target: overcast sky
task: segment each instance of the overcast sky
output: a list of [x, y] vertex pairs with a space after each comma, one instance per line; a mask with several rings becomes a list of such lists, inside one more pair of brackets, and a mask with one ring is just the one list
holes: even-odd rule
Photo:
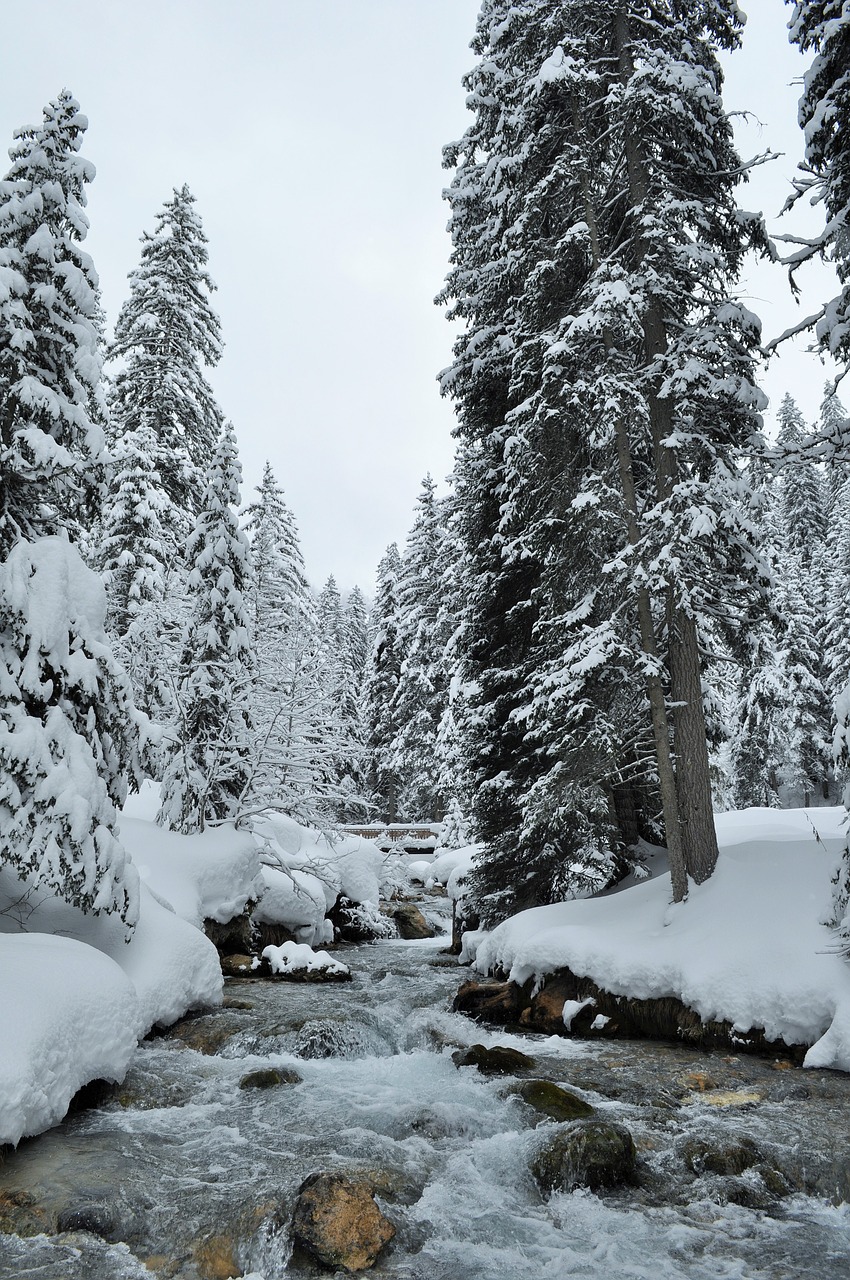
[[[449, 249], [441, 147], [463, 133], [468, 121], [460, 79], [473, 62], [469, 48], [480, 0], [114, 0], [0, 0], [0, 45], [6, 52], [0, 87], [0, 147], [9, 145], [14, 127], [39, 121], [43, 104], [67, 85], [91, 120], [83, 151], [99, 171], [89, 193], [90, 234], [87, 244], [100, 275], [109, 325], [113, 324], [140, 252], [139, 239], [175, 186], [190, 184], [210, 242], [210, 265], [226, 345], [223, 361], [210, 380], [239, 437], [247, 499], [268, 457], [297, 518], [309, 576], [318, 586], [332, 571], [341, 585], [372, 589], [376, 564], [390, 540], [404, 541], [422, 478], [429, 470], [440, 482], [452, 466], [452, 408], [438, 394], [435, 375], [450, 360], [451, 330], [433, 301], [446, 272]], [[795, 112], [803, 61], [787, 44], [781, 0], [744, 0], [750, 16], [744, 52], [727, 61], [727, 107], [759, 116], [743, 128], [740, 146], [746, 155], [769, 148], [787, 153], [743, 191], [742, 203], [774, 215], [782, 205], [801, 147]], [[802, 311], [790, 301], [782, 269], [751, 274], [743, 291], [773, 337], [829, 295], [832, 281], [811, 275]], [[826, 372], [814, 356], [790, 352], [768, 373], [765, 386], [775, 402], [787, 387], [810, 417], [816, 416]]]

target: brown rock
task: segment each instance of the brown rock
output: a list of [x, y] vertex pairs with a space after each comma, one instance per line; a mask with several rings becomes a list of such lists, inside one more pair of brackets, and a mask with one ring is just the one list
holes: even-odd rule
[[468, 1066], [476, 1067], [482, 1074], [495, 1075], [514, 1074], [521, 1071], [533, 1069], [536, 1061], [531, 1057], [506, 1046], [494, 1046], [489, 1048], [480, 1044], [475, 1044], [464, 1050], [459, 1050], [452, 1054], [452, 1060], [457, 1067]]
[[233, 954], [220, 957], [223, 976], [236, 977], [247, 977], [252, 976], [253, 957], [246, 954]]
[[35, 1197], [26, 1191], [14, 1189], [0, 1189], [0, 1233], [15, 1234], [25, 1238], [52, 1230], [46, 1211], [36, 1203]]
[[412, 903], [403, 902], [393, 906], [392, 917], [395, 921], [398, 931], [399, 937], [404, 940], [415, 940], [435, 937], [435, 931], [428, 923], [421, 911]]
[[215, 1235], [194, 1244], [192, 1252], [198, 1271], [203, 1280], [232, 1280], [236, 1277], [241, 1277], [243, 1273], [236, 1260], [233, 1243], [227, 1236]]
[[458, 990], [453, 1005], [454, 1010], [481, 1021], [494, 1022], [501, 1025], [518, 1021], [522, 1005], [521, 988], [510, 982], [482, 982], [471, 980], [462, 984]]
[[372, 1268], [381, 1251], [395, 1235], [395, 1228], [377, 1207], [369, 1181], [334, 1173], [318, 1173], [312, 1175], [302, 1184], [296, 1204], [292, 1229], [295, 1242], [327, 1266], [357, 1272]]

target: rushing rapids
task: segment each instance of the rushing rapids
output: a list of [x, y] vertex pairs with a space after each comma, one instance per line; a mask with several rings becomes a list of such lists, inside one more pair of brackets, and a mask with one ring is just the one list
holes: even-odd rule
[[[441, 940], [360, 945], [344, 949], [355, 979], [334, 987], [232, 979], [223, 1010], [190, 1019], [143, 1044], [124, 1083], [97, 1105], [72, 1115], [58, 1128], [7, 1153], [0, 1169], [0, 1231], [0, 1274], [1, 1280], [61, 1276], [74, 1280], [150, 1280], [151, 1275], [199, 1280], [242, 1274], [272, 1280], [328, 1274], [312, 1254], [292, 1244], [292, 1226], [299, 1189], [311, 1173], [347, 1174], [366, 1182], [395, 1233], [379, 1254], [374, 1273], [404, 1280], [539, 1280], [566, 1277], [806, 1277], [843, 1280], [850, 1248], [850, 1157], [846, 1149], [850, 1078], [829, 1072], [808, 1072], [768, 1059], [703, 1053], [647, 1042], [602, 1043], [491, 1032], [448, 1010], [464, 972], [443, 954]], [[633, 1181], [610, 1189], [542, 1192], [531, 1171], [561, 1124], [523, 1100], [546, 1092], [525, 1087], [529, 1079], [549, 1081], [579, 1094], [599, 1118], [631, 1132], [638, 1157]], [[473, 1043], [506, 1046], [533, 1056], [534, 1066], [492, 1076], [452, 1060]], [[431, 915], [445, 904], [431, 898], [424, 907]]]

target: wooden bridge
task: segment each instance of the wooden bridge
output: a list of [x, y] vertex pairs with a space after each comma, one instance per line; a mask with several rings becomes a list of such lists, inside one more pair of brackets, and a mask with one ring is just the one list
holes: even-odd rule
[[341, 833], [360, 837], [370, 840], [386, 851], [395, 848], [411, 853], [434, 850], [443, 825], [439, 823], [408, 824], [394, 823], [386, 824], [374, 823], [361, 825], [345, 825], [338, 828]]

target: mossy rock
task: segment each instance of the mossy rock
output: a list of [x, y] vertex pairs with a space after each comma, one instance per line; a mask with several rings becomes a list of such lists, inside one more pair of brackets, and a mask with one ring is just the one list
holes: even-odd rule
[[683, 1159], [691, 1171], [699, 1176], [706, 1172], [722, 1176], [737, 1176], [764, 1160], [763, 1155], [752, 1141], [746, 1138], [724, 1143], [713, 1143], [703, 1138], [689, 1138], [682, 1148]]
[[53, 1229], [44, 1206], [39, 1205], [33, 1195], [23, 1190], [11, 1189], [0, 1189], [0, 1233], [17, 1235], [23, 1237], [30, 1237], [48, 1232]]
[[631, 1133], [622, 1126], [601, 1120], [588, 1119], [576, 1121], [554, 1134], [537, 1152], [530, 1163], [530, 1169], [544, 1196], [548, 1197], [556, 1191], [569, 1191], [585, 1186], [594, 1191], [634, 1182], [636, 1160], [634, 1143]]
[[298, 1072], [290, 1068], [272, 1069], [262, 1069], [246, 1074], [240, 1081], [239, 1087], [243, 1090], [252, 1089], [267, 1089], [286, 1084], [294, 1084], [301, 1083], [303, 1078]]
[[493, 1075], [507, 1075], [533, 1069], [536, 1061], [531, 1057], [506, 1046], [496, 1046], [489, 1048], [481, 1044], [475, 1044], [464, 1050], [459, 1050], [452, 1054], [452, 1060], [457, 1067], [468, 1066], [476, 1067], [482, 1074]]
[[534, 1110], [558, 1122], [565, 1122], [589, 1117], [595, 1114], [594, 1108], [576, 1094], [552, 1082], [545, 1080], [532, 1080], [520, 1084], [514, 1091]]

